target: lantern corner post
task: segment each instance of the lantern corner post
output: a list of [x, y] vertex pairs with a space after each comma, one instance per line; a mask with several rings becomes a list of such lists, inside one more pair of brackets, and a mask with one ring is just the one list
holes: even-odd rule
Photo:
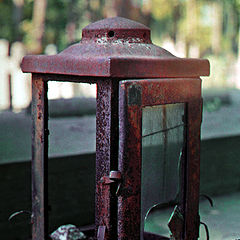
[[119, 90], [119, 138], [119, 169], [122, 174], [122, 178], [121, 189], [118, 202], [118, 239], [123, 240], [127, 239], [131, 240], [142, 239], [141, 212], [141, 160], [142, 149], [141, 151], [142, 143], [142, 107], [141, 103], [142, 91], [140, 87], [135, 84], [121, 83]]
[[110, 79], [102, 79], [97, 81], [97, 90], [96, 113], [96, 180], [95, 213], [96, 237], [97, 239], [112, 240], [117, 240], [117, 207], [116, 184], [109, 179], [111, 171], [118, 171], [118, 128], [118, 87], [119, 85], [118, 80], [109, 78]]
[[185, 196], [186, 200], [185, 205], [185, 234], [184, 239], [186, 240], [191, 239], [195, 240], [199, 239], [200, 216], [199, 215], [199, 201], [200, 179], [200, 136], [202, 117], [202, 99], [201, 97], [195, 100], [188, 103], [188, 109], [187, 113], [188, 117], [187, 146], [187, 165], [185, 170], [186, 172], [186, 178], [187, 182]]
[[48, 234], [48, 136], [49, 132], [48, 127], [48, 105], [47, 92], [48, 88], [47, 84], [47, 80], [44, 75], [36, 74], [32, 74], [32, 240], [45, 240], [49, 239]]

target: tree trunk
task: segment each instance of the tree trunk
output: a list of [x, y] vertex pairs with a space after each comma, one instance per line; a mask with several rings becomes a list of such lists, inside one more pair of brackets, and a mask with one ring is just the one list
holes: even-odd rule
[[238, 34], [238, 60], [240, 63], [240, 27], [239, 25]]
[[42, 52], [43, 50], [42, 42], [43, 40], [45, 24], [45, 19], [47, 3], [47, 0], [34, 0], [33, 13], [33, 24], [32, 37], [32, 41], [31, 52], [34, 54], [38, 54]]
[[132, 11], [133, 6], [132, 5], [131, 0], [116, 0], [115, 3], [115, 8], [117, 13], [117, 17], [118, 16], [126, 18], [131, 19]]
[[176, 44], [178, 29], [178, 23], [181, 16], [180, 5], [180, 3], [178, 2], [174, 4], [173, 9], [172, 15], [173, 23], [173, 28], [172, 32], [171, 37], [173, 40], [174, 44]]
[[13, 13], [12, 17], [13, 21], [13, 41], [20, 41], [22, 40], [21, 37], [19, 30], [19, 25], [22, 19], [23, 11], [24, 0], [13, 0], [14, 5], [13, 9]]
[[66, 29], [67, 40], [68, 44], [75, 42], [76, 23], [78, 20], [78, 16], [76, 16], [75, 11], [74, 11], [76, 7], [77, 1], [75, 0], [70, 0], [68, 4], [68, 15]]
[[140, 22], [145, 25], [149, 27], [152, 19], [151, 14], [151, 9], [150, 5], [145, 6], [144, 10], [142, 7], [142, 4], [144, 3], [134, 3], [134, 1], [130, 0], [116, 0], [115, 3], [114, 7], [118, 16], [130, 19], [136, 21]]
[[194, 44], [194, 43], [196, 36], [198, 25], [198, 20], [197, 5], [197, 1], [195, 0], [188, 0], [186, 3], [186, 22], [187, 20], [186, 27], [186, 32], [185, 47], [186, 51], [185, 53], [186, 57], [189, 57], [189, 53], [191, 45]]
[[221, 2], [219, 1], [212, 3], [212, 16], [213, 20], [212, 35], [212, 46], [213, 54], [219, 54], [221, 51], [221, 44], [222, 34], [223, 14], [223, 7]]

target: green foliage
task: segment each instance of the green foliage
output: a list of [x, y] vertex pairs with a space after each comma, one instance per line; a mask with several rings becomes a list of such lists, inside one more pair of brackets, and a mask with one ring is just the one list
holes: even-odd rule
[[214, 98], [210, 100], [212, 101], [208, 101], [204, 102], [203, 106], [203, 110], [205, 111], [212, 112], [216, 111], [220, 109], [222, 104], [221, 99], [218, 97], [214, 97]]
[[14, 41], [13, 36], [12, 30], [13, 26], [12, 19], [13, 9], [13, 5], [12, 1], [6, 0], [0, 0], [0, 38], [4, 38], [9, 40], [10, 42]]
[[[200, 56], [204, 56], [205, 54], [214, 53], [212, 38], [213, 30], [215, 27], [212, 21], [211, 10], [214, 2], [222, 6], [222, 31], [220, 37], [221, 51], [227, 51], [236, 55], [238, 48], [240, 21], [240, 0], [147, 0], [149, 1], [132, 0], [132, 7], [136, 8], [129, 11], [129, 16], [134, 13], [133, 20], [137, 16], [141, 16], [146, 19], [149, 15], [150, 20], [149, 24], [152, 30], [152, 35], [155, 42], [160, 42], [165, 38], [171, 38], [175, 43], [179, 38], [186, 42], [186, 45], [193, 44], [199, 46], [200, 52]], [[79, 41], [81, 37], [81, 29], [89, 23], [109, 15], [108, 11], [113, 11], [113, 8], [117, 8], [119, 4], [124, 4], [124, 1], [118, 1], [119, 3], [115, 5], [106, 0], [93, 0], [89, 1], [81, 0], [48, 0], [45, 22], [45, 32], [43, 42], [43, 47], [51, 43], [55, 43], [60, 51], [73, 41]], [[24, 4], [21, 11], [21, 18], [17, 22], [18, 31], [16, 31], [16, 18], [14, 21], [16, 6], [13, 0], [0, 0], [0, 37], [13, 42], [17, 40], [21, 40], [29, 47], [31, 43], [32, 19], [33, 6], [34, 0], [24, 0]], [[74, 34], [73, 39], [69, 39], [67, 32], [68, 27], [72, 22], [74, 26]], [[141, 13], [136, 15], [136, 11]]]
[[218, 56], [212, 55], [206, 56], [209, 61], [210, 61], [210, 76], [205, 79], [207, 80], [203, 80], [203, 87], [206, 88], [214, 88], [233, 87], [227, 81], [227, 77], [229, 73], [229, 69], [228, 69], [230, 61], [231, 62], [232, 62], [228, 57], [224, 55]]
[[60, 47], [63, 45], [66, 46], [65, 33], [67, 18], [66, 10], [68, 4], [66, 0], [50, 0], [52, 1], [48, 1], [45, 24], [45, 32], [44, 45], [46, 45], [50, 43], [53, 43]]

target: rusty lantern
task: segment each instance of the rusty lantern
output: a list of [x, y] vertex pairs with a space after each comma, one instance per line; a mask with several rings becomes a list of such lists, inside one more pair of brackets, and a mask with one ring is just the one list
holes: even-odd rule
[[[82, 30], [82, 40], [56, 55], [48, 56], [25, 56], [21, 66], [23, 71], [32, 73], [33, 148], [32, 159], [32, 200], [33, 228], [32, 235], [34, 240], [48, 239], [47, 186], [48, 133], [47, 86], [47, 81], [59, 81], [93, 83], [97, 83], [96, 122], [96, 199], [95, 220], [96, 232], [95, 237], [100, 240], [126, 239], [130, 240], [147, 239], [182, 239], [193, 240], [198, 239], [199, 227], [199, 198], [200, 128], [202, 117], [201, 76], [209, 76], [209, 61], [200, 59], [177, 58], [167, 51], [152, 44], [150, 37], [150, 29], [139, 23], [123, 18], [117, 17], [102, 20], [89, 25]], [[160, 211], [175, 206], [168, 222], [169, 234], [149, 233], [144, 228], [144, 220], [153, 206]]]

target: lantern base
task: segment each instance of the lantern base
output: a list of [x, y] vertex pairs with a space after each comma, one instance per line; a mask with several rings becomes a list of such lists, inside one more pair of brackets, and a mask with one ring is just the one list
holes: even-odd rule
[[[92, 225], [88, 226], [80, 227], [79, 230], [84, 233], [88, 240], [93, 240], [95, 235], [95, 226]], [[170, 240], [170, 238], [156, 234], [148, 232], [144, 232], [144, 240]]]

